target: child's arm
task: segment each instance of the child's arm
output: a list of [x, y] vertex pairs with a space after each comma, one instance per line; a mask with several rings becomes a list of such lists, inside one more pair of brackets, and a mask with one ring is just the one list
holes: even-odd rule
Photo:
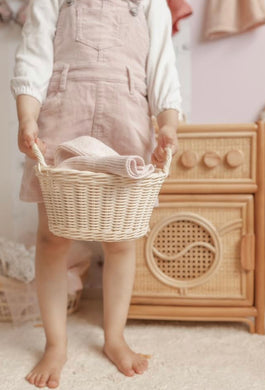
[[33, 97], [29, 95], [24, 94], [20, 94], [16, 99], [17, 113], [19, 122], [18, 139], [18, 144], [19, 150], [23, 153], [27, 154], [27, 156], [33, 159], [36, 159], [34, 152], [33, 154], [31, 147], [35, 141], [44, 155], [46, 149], [46, 145], [38, 137], [38, 128], [37, 121], [39, 114], [41, 105], [39, 101]]
[[182, 112], [179, 76], [176, 66], [176, 58], [172, 40], [172, 17], [169, 9], [166, 0], [143, 0], [146, 4], [146, 16], [149, 29], [150, 41], [150, 47], [147, 65], [147, 75], [148, 97], [152, 115], [156, 116], [159, 128], [159, 132], [157, 140], [158, 144], [152, 156], [152, 160], [158, 167], [162, 167], [165, 156], [164, 147], [171, 144], [173, 155], [177, 149], [177, 139], [178, 113]]
[[50, 77], [52, 73], [53, 61], [53, 39], [56, 27], [59, 9], [62, 0], [30, 0], [26, 21], [22, 29], [22, 34], [21, 39], [16, 51], [14, 72], [13, 77], [10, 81], [10, 87], [12, 94], [16, 100], [19, 124], [18, 139], [18, 144], [20, 151], [27, 154], [30, 158], [35, 158], [31, 150], [32, 143], [36, 141], [44, 153], [44, 144], [37, 138], [38, 132], [37, 120], [39, 115], [40, 108], [46, 97]]
[[152, 155], [152, 163], [161, 168], [163, 167], [166, 156], [165, 147], [170, 146], [172, 150], [173, 155], [176, 153], [178, 144], [177, 138], [178, 116], [178, 111], [174, 109], [169, 109], [161, 112], [157, 117], [157, 122], [159, 127], [159, 131], [157, 139], [157, 145]]

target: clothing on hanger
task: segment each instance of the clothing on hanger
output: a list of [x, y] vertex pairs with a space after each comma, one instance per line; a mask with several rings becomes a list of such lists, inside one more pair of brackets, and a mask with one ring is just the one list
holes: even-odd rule
[[265, 24], [265, 4], [264, 0], [208, 0], [205, 33], [205, 39], [214, 39], [244, 32], [259, 26]]
[[5, 23], [9, 22], [12, 18], [13, 17], [13, 13], [11, 9], [5, 0], [0, 0], [0, 22], [4, 22]]
[[179, 31], [179, 25], [178, 25], [180, 20], [189, 16], [192, 15], [193, 11], [190, 5], [184, 0], [167, 0], [169, 8], [170, 8], [172, 16], [172, 20], [173, 24], [172, 29], [172, 34], [174, 34]]
[[16, 14], [14, 14], [12, 10], [9, 6], [6, 0], [0, 0], [0, 22], [4, 22], [5, 23], [9, 22], [13, 20], [21, 26], [23, 26], [26, 20], [28, 6], [29, 4], [29, 0], [23, 0], [23, 2]]

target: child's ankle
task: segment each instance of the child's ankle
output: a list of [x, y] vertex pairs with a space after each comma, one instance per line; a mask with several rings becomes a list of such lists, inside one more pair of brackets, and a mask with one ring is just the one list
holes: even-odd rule
[[62, 350], [66, 350], [67, 348], [67, 340], [57, 340], [56, 342], [54, 341], [46, 341], [45, 349], [47, 350], [48, 349], [53, 349], [51, 348]]
[[123, 334], [111, 334], [113, 335], [108, 335], [106, 336], [105, 334], [105, 344], [108, 345], [112, 345], [118, 343], [122, 342], [120, 341], [125, 341], [124, 336]]

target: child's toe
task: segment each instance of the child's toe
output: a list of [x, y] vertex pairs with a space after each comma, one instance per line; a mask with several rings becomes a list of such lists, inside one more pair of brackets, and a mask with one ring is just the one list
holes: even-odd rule
[[32, 373], [29, 377], [28, 379], [29, 383], [34, 384], [35, 383], [35, 379], [37, 375], [36, 373]]
[[59, 376], [56, 374], [51, 374], [48, 380], [47, 384], [49, 388], [54, 388], [58, 387], [59, 383]]
[[45, 374], [41, 375], [41, 376], [39, 380], [39, 387], [45, 387], [47, 382], [48, 376], [48, 374]]
[[138, 355], [137, 361], [136, 359], [133, 365], [133, 367], [136, 373], [141, 374], [147, 369], [148, 365], [148, 363], [146, 359], [142, 357], [141, 357]]
[[124, 365], [121, 367], [121, 371], [127, 376], [132, 376], [136, 373], [135, 372], [132, 368], [132, 367], [128, 365]]
[[34, 384], [39, 387], [40, 382], [42, 375], [43, 374], [38, 374], [35, 379], [35, 380]]
[[29, 379], [32, 374], [32, 372], [30, 372], [26, 375], [25, 379], [28, 380], [29, 380]]

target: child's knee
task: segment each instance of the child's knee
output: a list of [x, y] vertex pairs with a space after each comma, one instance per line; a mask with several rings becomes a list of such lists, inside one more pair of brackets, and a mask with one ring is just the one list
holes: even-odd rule
[[37, 238], [39, 243], [42, 245], [49, 247], [54, 247], [59, 248], [57, 247], [64, 248], [68, 248], [71, 242], [69, 239], [61, 237], [55, 235], [51, 232], [46, 230], [38, 229]]

